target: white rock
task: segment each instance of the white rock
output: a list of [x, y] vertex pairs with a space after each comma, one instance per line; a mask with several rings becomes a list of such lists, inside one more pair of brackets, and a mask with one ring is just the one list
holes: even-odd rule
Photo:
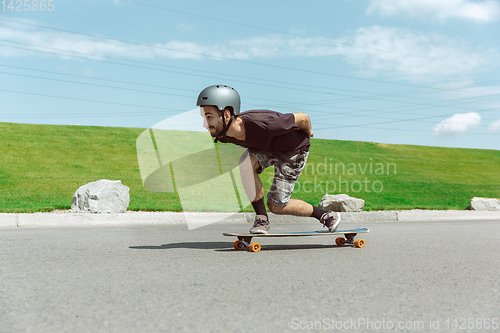
[[365, 201], [362, 199], [351, 197], [347, 194], [331, 195], [326, 194], [321, 200], [319, 204], [319, 208], [326, 210], [331, 210], [339, 212], [359, 212], [363, 209]]
[[72, 210], [78, 212], [105, 213], [125, 213], [130, 202], [129, 187], [122, 184], [120, 180], [113, 181], [103, 179], [98, 181], [92, 182], [82, 186], [75, 192], [72, 202]]
[[471, 201], [470, 206], [470, 210], [479, 211], [500, 211], [500, 199], [494, 198], [489, 198], [474, 197]]

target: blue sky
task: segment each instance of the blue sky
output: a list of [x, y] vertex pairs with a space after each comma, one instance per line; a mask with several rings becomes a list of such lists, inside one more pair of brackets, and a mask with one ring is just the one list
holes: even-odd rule
[[225, 84], [235, 87], [242, 97], [242, 109], [269, 109], [285, 113], [302, 111], [309, 115], [317, 138], [455, 147], [500, 149], [500, 0], [412, 0], [260, 1], [238, 2], [234, 1], [82, 0], [55, 0], [50, 2], [52, 10], [34, 10], [28, 2], [5, 0], [0, 7], [0, 121], [43, 124], [72, 124], [147, 128], [159, 123], [178, 129], [195, 129], [202, 126], [202, 118], [194, 110], [198, 92], [211, 84]]

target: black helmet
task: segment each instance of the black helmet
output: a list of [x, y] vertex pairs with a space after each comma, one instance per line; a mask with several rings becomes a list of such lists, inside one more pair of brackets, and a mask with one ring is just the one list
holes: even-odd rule
[[240, 103], [241, 105], [240, 97], [238, 93], [234, 88], [224, 85], [212, 85], [202, 90], [198, 97], [197, 106], [201, 106], [210, 105], [215, 106], [220, 110], [218, 111], [222, 111], [228, 106], [232, 107], [234, 117], [240, 113]]

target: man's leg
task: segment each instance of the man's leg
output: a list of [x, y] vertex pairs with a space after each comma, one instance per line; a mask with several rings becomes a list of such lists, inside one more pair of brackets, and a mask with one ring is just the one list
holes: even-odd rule
[[281, 214], [308, 217], [313, 217], [318, 220], [331, 231], [335, 231], [340, 221], [340, 214], [332, 211], [327, 211], [312, 205], [302, 200], [290, 198], [294, 189], [296, 183], [307, 161], [308, 152], [301, 151], [291, 155], [287, 155], [275, 163], [275, 176], [268, 197], [268, 206], [270, 211], [275, 214]]
[[246, 153], [241, 156], [239, 165], [242, 182], [245, 191], [248, 198], [250, 202], [254, 202], [264, 198], [264, 189], [261, 181], [257, 173], [260, 166], [259, 162], [255, 155], [248, 153]]
[[250, 233], [266, 233], [269, 229], [269, 224], [268, 217], [264, 201], [264, 189], [261, 181], [258, 175], [258, 171], [261, 166], [256, 156], [247, 152], [240, 158], [240, 173], [243, 186], [247, 196], [251, 203], [257, 215], [255, 219], [253, 227], [250, 229]]
[[332, 211], [327, 211], [303, 201], [298, 199], [290, 199], [290, 201], [287, 205], [283, 206], [278, 206], [274, 205], [268, 201], [268, 206], [271, 212], [275, 214], [279, 214], [299, 216], [308, 217], [314, 217], [317, 219], [326, 227], [332, 232], [336, 231], [341, 218], [340, 214]]
[[285, 206], [278, 206], [274, 205], [268, 201], [268, 206], [271, 212], [275, 214], [291, 215], [298, 216], [310, 217], [312, 215], [314, 207], [310, 204], [304, 201], [297, 199], [290, 199], [290, 202]]

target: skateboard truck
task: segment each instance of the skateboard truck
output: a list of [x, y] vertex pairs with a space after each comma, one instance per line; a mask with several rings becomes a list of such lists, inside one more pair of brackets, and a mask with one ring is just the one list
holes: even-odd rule
[[342, 230], [334, 232], [324, 231], [293, 232], [274, 234], [244, 234], [224, 233], [225, 236], [236, 236], [237, 240], [233, 242], [233, 247], [238, 250], [242, 250], [247, 248], [252, 252], [259, 252], [261, 249], [261, 245], [257, 242], [252, 242], [252, 237], [297, 237], [301, 236], [342, 235], [343, 237], [336, 238], [335, 243], [339, 246], [344, 246], [347, 244], [353, 245], [358, 248], [361, 248], [365, 246], [365, 241], [362, 239], [354, 239], [358, 233], [367, 233], [369, 230], [365, 228], [358, 228], [360, 229]]
[[237, 239], [233, 244], [233, 247], [238, 250], [242, 250], [246, 247], [247, 249], [248, 247], [251, 252], [259, 252], [262, 246], [258, 243], [251, 243], [251, 241], [252, 237], [238, 237], [238, 241]]
[[344, 246], [347, 244], [351, 244], [359, 248], [360, 248], [364, 247], [365, 243], [366, 242], [362, 239], [358, 239], [356, 240], [354, 239], [357, 234], [355, 233], [351, 233], [349, 234], [345, 234], [345, 238], [341, 237], [336, 238], [336, 240], [335, 241], [338, 246]]

